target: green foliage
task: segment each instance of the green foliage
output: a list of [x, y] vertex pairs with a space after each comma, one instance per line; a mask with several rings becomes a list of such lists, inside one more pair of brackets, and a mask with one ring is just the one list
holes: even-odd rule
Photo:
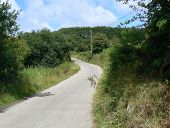
[[[145, 128], [166, 128], [170, 126], [169, 121], [169, 112], [168, 108], [169, 90], [170, 62], [169, 57], [170, 59], [169, 41], [170, 43], [170, 23], [169, 21], [170, 13], [169, 9], [170, 5], [170, 0], [152, 0], [146, 5], [143, 0], [138, 1], [139, 6], [130, 5], [130, 7], [136, 11], [139, 11], [136, 16], [127, 22], [125, 23], [129, 23], [138, 19], [145, 21], [143, 29], [134, 29], [136, 28], [125, 29], [121, 32], [120, 41], [119, 43], [116, 43], [112, 49], [108, 59], [110, 61], [108, 66], [106, 66], [103, 78], [100, 82], [97, 89], [97, 93], [95, 97], [94, 102], [93, 111], [95, 119], [95, 128], [139, 128], [137, 127]], [[96, 64], [101, 65], [101, 58], [93, 58], [88, 62], [99, 62]], [[122, 1], [126, 4], [131, 0], [117, 0]], [[145, 10], [142, 13], [141, 7]], [[107, 65], [106, 63], [103, 65]]]
[[109, 57], [110, 53], [112, 49], [113, 48], [106, 48], [108, 49], [104, 49], [103, 52], [102, 52], [98, 54], [93, 54], [93, 56], [91, 56], [91, 52], [87, 51], [89, 52], [72, 52], [72, 56], [75, 58], [77, 58], [84, 61], [98, 65], [104, 69], [108, 67], [108, 66], [107, 62], [108, 64], [110, 60]]
[[126, 66], [127, 66], [130, 72], [130, 70], [132, 71], [138, 73], [136, 74], [141, 74], [144, 69], [145, 68], [146, 70], [146, 67], [143, 68], [140, 66], [143, 64], [143, 60], [145, 56], [143, 54], [141, 50], [142, 46], [143, 43], [141, 42], [145, 39], [145, 35], [143, 30], [141, 29], [136, 29], [133, 28], [129, 29], [122, 31], [122, 36], [121, 34], [120, 42], [116, 44], [112, 51], [110, 55], [111, 63], [111, 67], [113, 71], [118, 70], [119, 70], [119, 67]]
[[[154, 74], [158, 74], [162, 76], [163, 78], [167, 78], [168, 77], [165, 72], [170, 72], [170, 51], [169, 47], [170, 37], [170, 29], [169, 31], [170, 23], [170, 10], [169, 12], [170, 2], [167, 0], [154, 0], [150, 2], [147, 7], [149, 12], [148, 17], [148, 19], [147, 24], [148, 22], [147, 30], [148, 38], [144, 45], [144, 51], [146, 55], [146, 60], [145, 65], [148, 65], [153, 73]], [[148, 60], [150, 63], [149, 65], [147, 62]]]
[[[168, 80], [165, 85], [165, 83], [158, 81], [150, 79], [140, 75], [136, 76], [136, 72], [132, 70], [133, 68], [128, 64], [132, 60], [129, 60], [132, 55], [126, 56], [127, 52], [120, 52], [118, 46], [113, 48], [105, 50], [99, 54], [94, 54], [89, 60], [88, 58], [89, 52], [74, 53], [74, 56], [88, 62], [102, 66], [104, 70], [104, 74], [97, 87], [97, 92], [94, 98], [93, 108], [94, 120], [94, 128], [129, 128], [134, 127], [139, 128], [137, 127], [147, 128], [149, 127], [154, 128], [156, 127], [161, 128], [165, 128], [169, 127], [168, 116], [168, 99], [169, 91]], [[123, 38], [130, 34], [128, 30], [126, 35], [122, 34]], [[127, 58], [127, 62], [122, 60], [122, 55], [124, 60]], [[136, 46], [135, 44], [131, 46]], [[123, 46], [120, 47], [123, 48]], [[121, 55], [118, 54], [121, 53]]]
[[142, 0], [138, 1], [138, 5], [129, 5], [129, 0], [118, 0], [116, 1], [121, 1], [125, 4], [127, 4], [136, 12], [138, 12], [136, 16], [135, 16], [127, 22], [127, 24], [136, 20], [139, 20], [144, 21], [143, 27], [144, 25], [146, 32], [146, 39], [143, 43], [142, 49], [143, 55], [145, 57], [142, 61], [143, 64], [142, 67], [147, 67], [147, 72], [150, 72], [151, 75], [161, 77], [165, 79], [169, 78], [168, 74], [170, 74], [170, 50], [169, 46], [170, 38], [170, 9], [169, 11], [170, 4], [169, 0], [154, 0], [148, 1], [146, 2]]
[[49, 31], [51, 30], [46, 29], [42, 29], [42, 30], [36, 32], [34, 31], [30, 33], [25, 33], [21, 35], [21, 38], [24, 38], [27, 42], [29, 46], [30, 50], [30, 54], [27, 57], [25, 61], [25, 65], [28, 66], [41, 66], [50, 67], [54, 67], [60, 64], [65, 61], [69, 61], [70, 59], [70, 55], [69, 50], [70, 52], [70, 47], [66, 42], [66, 41], [62, 35], [57, 33], [53, 33]]
[[119, 42], [120, 44], [120, 39], [121, 35], [120, 37], [115, 37], [115, 36], [110, 40], [109, 41], [109, 47], [113, 47], [117, 45]]
[[[83, 52], [76, 54], [76, 57], [80, 58], [84, 60], [101, 66], [105, 69], [103, 77], [99, 84], [97, 88], [97, 94], [95, 95], [93, 107], [94, 118], [95, 120], [94, 127], [99, 128], [124, 128], [139, 127], [146, 128], [150, 127], [153, 128], [157, 127], [160, 128], [164, 128], [169, 127], [168, 118], [168, 107], [169, 83], [166, 79], [166, 83], [159, 81], [153, 80], [149, 77], [150, 71], [149, 73], [150, 67], [144, 66], [146, 57], [143, 50], [145, 45], [144, 41], [146, 36], [144, 29], [139, 29], [129, 28], [122, 31], [119, 43], [116, 43], [107, 53], [105, 49], [101, 54], [95, 54], [90, 58], [88, 57], [90, 53], [88, 52]], [[159, 65], [159, 61], [154, 63]], [[148, 73], [146, 74], [140, 74], [142, 73]]]
[[17, 15], [18, 17], [19, 12], [15, 10], [11, 10], [11, 4], [10, 6], [8, 2], [0, 2], [0, 43], [0, 82], [10, 82], [14, 81], [18, 79], [20, 70], [23, 68], [23, 64], [24, 58], [28, 52], [29, 50], [27, 45], [25, 41], [23, 40], [18, 39], [14, 37], [16, 35], [18, 28], [16, 21]]
[[109, 48], [108, 47], [109, 45], [109, 41], [106, 35], [101, 33], [96, 33], [93, 37], [93, 53], [99, 53], [103, 51], [103, 49]]
[[142, 42], [145, 38], [145, 34], [143, 29], [128, 28], [130, 29], [123, 30], [121, 34], [121, 39], [120, 43], [123, 45], [128, 45], [129, 47], [140, 48], [141, 48]]
[[0, 30], [0, 40], [1, 38], [0, 42], [3, 43], [3, 39], [5, 39], [9, 36], [11, 35], [15, 35], [18, 30], [18, 26], [16, 22], [17, 17], [19, 13], [19, 12], [15, 10], [11, 10], [11, 5], [7, 2], [1, 2], [0, 0], [0, 24], [1, 22], [0, 28], [1, 32]]
[[5, 81], [12, 82], [14, 80], [19, 78], [19, 74], [20, 72], [24, 67], [23, 62], [24, 64], [24, 60], [29, 51], [29, 50], [28, 46], [24, 40], [16, 39], [14, 39], [10, 38], [12, 39], [7, 39], [5, 44], [3, 48], [4, 52], [2, 53], [4, 54], [3, 59], [4, 62], [2, 66], [1, 64], [1, 71], [0, 76], [1, 80], [0, 81], [3, 82], [7, 82]]
[[156, 26], [160, 28], [158, 29], [164, 29], [164, 28], [167, 24], [168, 21], [166, 19], [162, 19], [158, 21]]
[[[132, 81], [132, 78], [130, 78], [129, 79], [127, 74], [123, 76], [127, 78], [125, 79], [117, 80], [111, 79], [113, 80], [108, 80], [107, 76], [103, 77], [98, 86], [97, 90], [97, 94], [95, 95], [93, 107], [93, 111], [95, 119], [95, 127], [98, 128], [130, 128], [134, 127], [136, 128], [140, 127], [145, 128], [151, 127], [149, 128], [165, 128], [169, 127], [168, 116], [168, 101], [167, 96], [168, 94], [167, 89], [168, 91], [168, 86], [163, 84], [156, 81], [143, 81], [138, 78]], [[114, 89], [111, 95], [109, 94], [111, 93], [106, 93], [103, 88], [104, 87], [108, 85], [108, 81], [113, 84], [115, 91]], [[126, 80], [131, 79], [131, 82]], [[122, 81], [122, 83], [118, 82]]]
[[[114, 41], [111, 39], [115, 38], [119, 38], [121, 34], [122, 28], [103, 27], [77, 27], [73, 28], [63, 28], [58, 31], [58, 33], [59, 33], [65, 36], [66, 39], [69, 44], [70, 44], [71, 48], [72, 51], [81, 52], [90, 51], [90, 32], [92, 29], [93, 33], [93, 36], [97, 34], [98, 33], [105, 34], [107, 37], [109, 41], [109, 42]], [[114, 42], [110, 43], [111, 44], [114, 44], [112, 43]], [[108, 45], [111, 46], [113, 45]]]

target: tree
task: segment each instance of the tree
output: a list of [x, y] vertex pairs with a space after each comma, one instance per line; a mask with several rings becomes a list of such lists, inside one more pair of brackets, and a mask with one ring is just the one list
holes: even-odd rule
[[115, 37], [120, 38], [121, 34], [121, 31], [125, 28], [115, 28], [109, 27], [100, 26], [96, 27], [78, 27], [64, 28], [60, 29], [57, 33], [59, 33], [63, 35], [64, 35], [64, 38], [65, 36], [67, 42], [71, 45], [71, 50], [74, 51], [80, 52], [89, 51], [91, 49], [90, 40], [90, 30], [92, 30], [94, 35], [98, 33], [101, 33], [107, 35], [108, 39], [111, 40], [112, 40], [114, 36]]
[[130, 47], [134, 47], [139, 48], [142, 46], [142, 42], [145, 38], [145, 34], [143, 29], [128, 28], [130, 29], [126, 29], [122, 31], [121, 35], [121, 39], [120, 43], [124, 45], [126, 45]]
[[20, 72], [24, 67], [24, 62], [25, 58], [29, 51], [28, 45], [27, 44], [25, 40], [21, 39], [12, 38], [8, 38], [5, 43], [4, 47], [2, 48], [4, 48], [4, 52], [3, 55], [4, 53], [3, 60], [4, 60], [3, 64], [4, 70], [1, 70], [1, 77], [0, 81], [6, 82], [9, 81], [7, 82], [12, 82], [18, 79], [20, 74]]
[[116, 1], [121, 1], [125, 4], [127, 4], [136, 12], [137, 12], [136, 16], [126, 22], [127, 24], [136, 20], [138, 20], [142, 21], [146, 31], [147, 37], [144, 42], [142, 48], [143, 52], [145, 55], [145, 59], [143, 60], [145, 68], [147, 66], [153, 74], [158, 74], [162, 75], [165, 73], [163, 73], [165, 69], [169, 71], [170, 73], [170, 50], [169, 46], [170, 38], [170, 1], [168, 0], [152, 0], [148, 2], [149, 1], [143, 0], [134, 0], [139, 4], [137, 5], [130, 5], [129, 2], [131, 0], [118, 0]]
[[23, 33], [21, 36], [21, 38], [25, 39], [27, 42], [29, 46], [30, 50], [30, 54], [26, 57], [25, 64], [27, 66], [39, 66], [50, 67], [54, 67], [60, 64], [64, 61], [69, 61], [71, 60], [70, 53], [70, 47], [63, 36], [59, 33], [55, 32], [50, 32], [50, 30], [43, 28], [44, 29], [34, 32], [36, 31], [34, 31], [30, 33]]
[[11, 6], [8, 2], [0, 2], [0, 43], [0, 82], [11, 82], [15, 80], [19, 77], [19, 73], [20, 71], [23, 67], [22, 63], [23, 63], [24, 58], [28, 51], [28, 48], [25, 41], [23, 40], [19, 40], [16, 36], [17, 33], [19, 29], [17, 24], [16, 21], [19, 11], [13, 10], [12, 11]]
[[93, 37], [93, 53], [98, 53], [102, 52], [104, 48], [108, 48], [109, 44], [109, 42], [108, 37], [104, 34], [100, 33], [96, 33]]
[[158, 73], [163, 77], [168, 78], [170, 73], [170, 47], [169, 49], [170, 43], [170, 1], [168, 0], [152, 0], [147, 6], [148, 10], [148, 14], [147, 26], [147, 30], [148, 38], [145, 44], [144, 45], [145, 49], [144, 50], [147, 56], [148, 56], [147, 60], [152, 63], [151, 68], [152, 66], [154, 71], [155, 70], [158, 75]]

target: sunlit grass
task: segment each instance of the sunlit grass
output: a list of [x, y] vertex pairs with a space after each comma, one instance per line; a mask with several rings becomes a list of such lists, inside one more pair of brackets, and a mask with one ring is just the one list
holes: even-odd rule
[[[0, 107], [5, 106], [25, 97], [25, 96], [29, 96], [33, 94], [41, 91], [55, 85], [65, 79], [66, 79], [77, 72], [79, 70], [79, 66], [72, 63], [71, 63], [66, 62], [55, 68], [51, 68], [37, 67], [33, 68], [25, 69], [21, 72], [21, 76], [20, 80], [15, 83], [6, 85], [5, 86], [5, 87], [1, 89], [0, 94]], [[5, 85], [0, 85], [3, 87]], [[6, 87], [7, 86], [9, 87]]]
[[112, 48], [107, 48], [109, 49], [102, 50], [104, 51], [99, 54], [93, 54], [91, 57], [91, 52], [89, 51], [85, 52], [81, 52], [77, 53], [78, 52], [72, 52], [72, 56], [76, 58], [90, 63], [95, 64], [103, 68], [105, 68], [109, 65], [107, 65], [109, 62], [109, 54]]
[[62, 80], [68, 78], [68, 76], [69, 76], [75, 73], [78, 69], [78, 67], [76, 65], [68, 63], [65, 63], [56, 68], [45, 68], [41, 67], [33, 68], [26, 70], [23, 71], [23, 75], [24, 73], [27, 77], [28, 76], [29, 81], [31, 81], [32, 85], [36, 85], [37, 90], [41, 90], [45, 88], [47, 88], [56, 84]]

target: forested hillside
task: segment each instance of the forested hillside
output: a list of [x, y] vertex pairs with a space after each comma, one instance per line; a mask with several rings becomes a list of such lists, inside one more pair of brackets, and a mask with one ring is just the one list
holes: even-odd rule
[[58, 31], [58, 33], [59, 33], [66, 37], [67, 41], [70, 45], [71, 46], [71, 50], [79, 52], [88, 51], [90, 51], [90, 46], [91, 32], [89, 31], [92, 31], [92, 36], [94, 36], [99, 33], [105, 35], [106, 38], [108, 38], [108, 42], [107, 42], [109, 46], [112, 46], [115, 40], [118, 40], [119, 36], [120, 38], [121, 30], [122, 32], [123, 28], [117, 28], [107, 27], [103, 27], [97, 26], [99, 27], [79, 27], [67, 28], [63, 28]]

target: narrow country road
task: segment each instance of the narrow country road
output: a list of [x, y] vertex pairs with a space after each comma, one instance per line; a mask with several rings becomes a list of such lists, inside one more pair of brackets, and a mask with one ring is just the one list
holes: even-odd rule
[[73, 59], [81, 68], [79, 72], [73, 76], [57, 85], [42, 92], [42, 94], [36, 96], [28, 99], [9, 108], [7, 110], [0, 114], [0, 128], [92, 128], [92, 117], [91, 113], [92, 101], [93, 96], [96, 90], [93, 88], [88, 80], [88, 78], [94, 75], [100, 78], [102, 71], [100, 67], [90, 64], [84, 62], [76, 59]]

